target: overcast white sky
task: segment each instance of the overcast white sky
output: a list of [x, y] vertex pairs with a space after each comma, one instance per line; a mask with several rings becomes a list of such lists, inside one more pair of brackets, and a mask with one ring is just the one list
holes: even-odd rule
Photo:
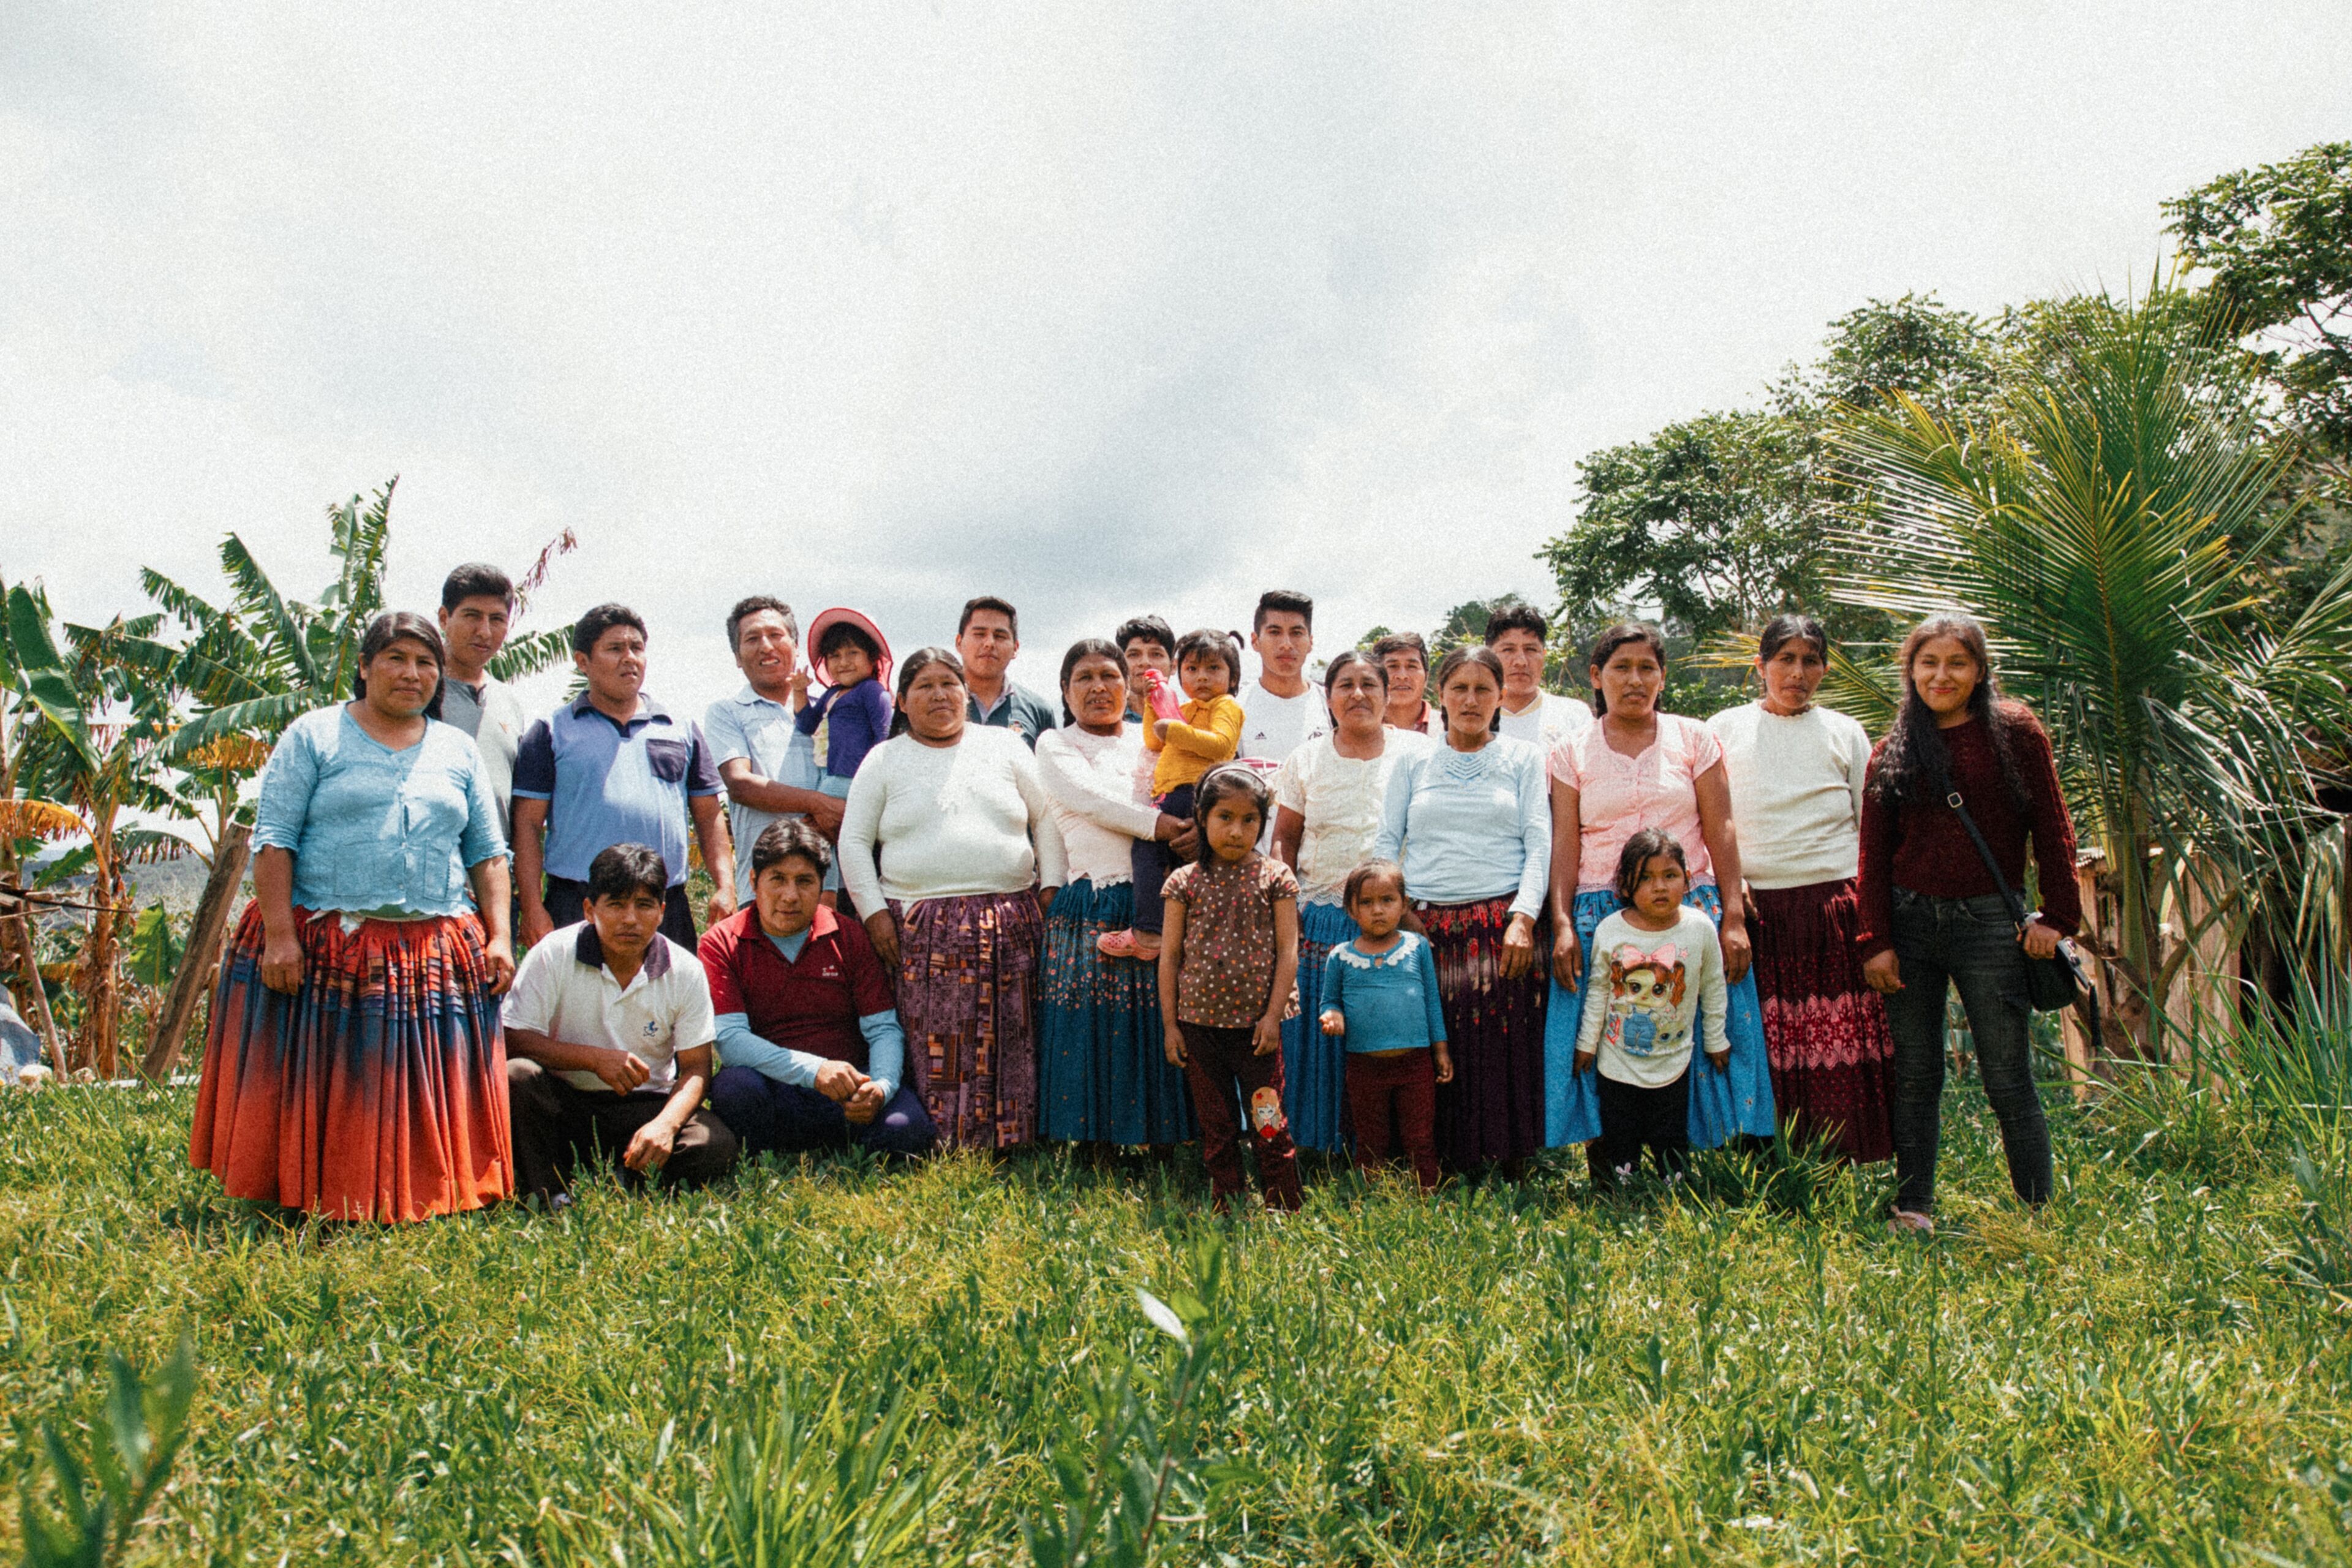
[[304, 596], [322, 581], [322, 507], [398, 473], [394, 599], [425, 609], [450, 563], [481, 556], [518, 570], [562, 526], [582, 538], [531, 618], [540, 625], [617, 596], [650, 620], [655, 692], [692, 706], [733, 687], [720, 623], [741, 592], [869, 609], [901, 650], [946, 637], [966, 595], [1004, 593], [1024, 610], [1023, 679], [1047, 689], [1062, 647], [1147, 606], [1178, 624], [1241, 625], [1261, 586], [1312, 592], [1327, 648], [1377, 622], [1429, 628], [1456, 601], [1512, 589], [1550, 601], [1532, 552], [1571, 517], [1578, 458], [1705, 408], [1748, 403], [1840, 312], [1911, 289], [1979, 310], [2068, 289], [2138, 285], [2167, 253], [2157, 204], [2215, 174], [2352, 132], [2352, 5], [2320, 4], [1476, 5], [522, 6], [116, 6], [0, 0], [0, 576], [39, 576], [76, 620], [138, 607], [142, 563], [215, 589], [214, 547], [233, 528]]

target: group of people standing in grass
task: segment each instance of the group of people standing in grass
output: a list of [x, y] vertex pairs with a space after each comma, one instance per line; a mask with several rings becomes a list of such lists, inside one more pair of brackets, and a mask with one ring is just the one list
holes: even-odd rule
[[[953, 641], [897, 658], [872, 619], [835, 608], [802, 629], [781, 599], [746, 597], [726, 623], [743, 685], [694, 722], [646, 694], [646, 628], [625, 606], [598, 605], [573, 630], [581, 695], [535, 720], [488, 670], [513, 605], [504, 576], [476, 565], [451, 574], [437, 620], [395, 611], [369, 627], [354, 699], [297, 721], [261, 780], [254, 898], [233, 940], [212, 1012], [191, 1148], [233, 1194], [345, 1218], [424, 1218], [521, 1194], [561, 1205], [583, 1159], [682, 1184], [718, 1177], [744, 1152], [1010, 1150], [1039, 1140], [1158, 1149], [1198, 1139], [1219, 1211], [1243, 1201], [1250, 1165], [1269, 1207], [1300, 1204], [1297, 1149], [1349, 1152], [1368, 1173], [1402, 1159], [1425, 1189], [1453, 1173], [1517, 1176], [1540, 1151], [1583, 1143], [1594, 1186], [1611, 1188], [1645, 1159], [1672, 1180], [1692, 1148], [1767, 1148], [1784, 1132], [1856, 1162], [1897, 1161], [1896, 1225], [1931, 1226], [1947, 991], [1958, 988], [2021, 1198], [2048, 1197], [2052, 1163], [2030, 1058], [2023, 964], [2076, 927], [2073, 839], [2047, 740], [2028, 711], [1998, 697], [1982, 630], [1963, 616], [1933, 618], [1904, 642], [1901, 713], [1874, 749], [1857, 722], [1814, 701], [1832, 649], [1818, 622], [1791, 614], [1761, 629], [1759, 699], [1702, 720], [1664, 712], [1668, 649], [1654, 626], [1611, 626], [1580, 661], [1589, 701], [1543, 689], [1550, 628], [1519, 607], [1436, 663], [1411, 635], [1339, 653], [1311, 684], [1312, 600], [1268, 592], [1252, 616], [1253, 681], [1238, 636], [1140, 616], [1066, 650], [1054, 703], [1012, 683], [1018, 614], [992, 596], [966, 604]], [[2038, 870], [2042, 910], [2021, 931], [1951, 803], [1967, 802], [2006, 881]], [[698, 932], [685, 891], [693, 842], [713, 884]]]

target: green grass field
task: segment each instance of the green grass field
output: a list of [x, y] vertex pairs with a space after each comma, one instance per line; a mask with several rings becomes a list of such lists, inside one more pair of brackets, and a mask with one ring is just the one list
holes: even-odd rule
[[[600, 1181], [561, 1219], [508, 1212], [394, 1230], [293, 1225], [227, 1199], [184, 1161], [189, 1093], [69, 1090], [0, 1096], [1, 1478], [54, 1506], [39, 1422], [86, 1449], [100, 1421], [110, 1350], [151, 1368], [190, 1330], [200, 1372], [191, 1438], [127, 1557], [135, 1562], [667, 1563], [989, 1563], [1044, 1560], [1283, 1563], [2031, 1562], [2203, 1563], [2342, 1560], [2352, 1544], [2352, 1349], [2326, 1273], [2342, 1248], [2258, 1129], [2059, 1114], [2060, 1196], [2036, 1219], [2011, 1205], [1974, 1081], [1951, 1090], [1944, 1232], [1930, 1244], [1885, 1234], [1883, 1177], [1795, 1170], [1761, 1189], [1728, 1163], [1709, 1163], [1688, 1192], [1594, 1201], [1565, 1163], [1521, 1187], [1470, 1187], [1428, 1201], [1316, 1166], [1303, 1215], [1213, 1224], [1196, 1159], [1095, 1166], [1055, 1153], [889, 1170], [854, 1159], [749, 1169], [730, 1191], [646, 1202]], [[1155, 1325], [1137, 1289], [1150, 1290], [1183, 1339]]]

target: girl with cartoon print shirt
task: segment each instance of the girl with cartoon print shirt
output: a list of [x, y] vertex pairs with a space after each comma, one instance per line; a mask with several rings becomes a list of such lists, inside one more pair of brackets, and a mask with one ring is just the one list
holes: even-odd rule
[[[1601, 921], [1591, 947], [1588, 997], [1576, 1046], [1575, 1068], [1582, 1072], [1598, 1062], [1597, 1087], [1602, 1134], [1587, 1147], [1594, 1188], [1608, 1191], [1649, 1152], [1660, 1174], [1671, 1177], [1683, 1170], [1688, 1145], [1688, 1096], [1695, 1026], [1704, 1017], [1706, 1039], [1720, 1043], [1728, 994], [1719, 940], [1707, 913], [1683, 906], [1689, 879], [1681, 845], [1663, 830], [1644, 829], [1632, 836], [1620, 856], [1615, 889], [1627, 906]], [[1708, 1071], [1727, 1071], [1728, 1050], [1710, 1052]]]

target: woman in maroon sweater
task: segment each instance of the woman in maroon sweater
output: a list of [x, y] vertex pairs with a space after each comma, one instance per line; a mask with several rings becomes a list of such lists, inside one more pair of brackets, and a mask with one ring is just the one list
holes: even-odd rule
[[[2026, 707], [1999, 696], [1981, 626], [1964, 615], [1933, 616], [1908, 635], [1899, 655], [1906, 691], [1894, 728], [1870, 758], [1861, 824], [1860, 893], [1864, 982], [1885, 995], [1895, 1055], [1894, 1141], [1899, 1186], [1893, 1217], [1896, 1226], [1930, 1231], [1944, 1070], [1943, 1036], [1948, 989], [1958, 987], [1988, 1099], [2000, 1123], [2013, 1190], [2031, 1205], [2046, 1202], [2053, 1184], [2049, 1134], [2032, 1074], [2025, 957], [2047, 958], [2079, 925], [2074, 831], [2061, 794], [2049, 739]], [[2010, 887], [2022, 890], [2030, 840], [2042, 901], [2021, 940], [1995, 882], [1947, 797], [1956, 790], [1990, 846]]]

